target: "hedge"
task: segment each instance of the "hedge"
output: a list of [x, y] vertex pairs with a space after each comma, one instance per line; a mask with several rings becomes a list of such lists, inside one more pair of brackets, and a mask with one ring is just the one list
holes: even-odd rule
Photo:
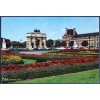
[[2, 71], [2, 76], [6, 78], [12, 79], [12, 78], [24, 80], [27, 79], [32, 79], [37, 78], [50, 76], [57, 75], [65, 74], [69, 73], [73, 73], [77, 72], [84, 71], [92, 69], [99, 68], [99, 64], [98, 61], [94, 61], [96, 62], [80, 63], [82, 64], [67, 65], [67, 66], [63, 64], [61, 65], [56, 65], [47, 67], [43, 67], [29, 68], [22, 68], [19, 70], [18, 71], [14, 70], [8, 71], [10, 70], [6, 71]]

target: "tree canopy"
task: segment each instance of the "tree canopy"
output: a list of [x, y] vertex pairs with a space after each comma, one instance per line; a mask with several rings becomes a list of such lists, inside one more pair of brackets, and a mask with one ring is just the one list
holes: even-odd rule
[[47, 47], [51, 47], [53, 44], [53, 40], [51, 39], [47, 40], [46, 43]]
[[66, 42], [64, 41], [62, 41], [61, 44], [61, 46], [66, 46]]
[[62, 45], [60, 41], [57, 40], [55, 44], [55, 47], [60, 47]]

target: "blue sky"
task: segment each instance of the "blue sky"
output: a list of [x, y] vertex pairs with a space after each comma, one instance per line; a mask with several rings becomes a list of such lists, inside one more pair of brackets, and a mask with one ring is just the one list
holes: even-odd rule
[[31, 32], [33, 32], [35, 28], [39, 29], [42, 31], [40, 32], [46, 33], [47, 37], [47, 39], [54, 39], [54, 40], [58, 39], [62, 39], [62, 35], [64, 35], [65, 29], [66, 28], [76, 28], [77, 33], [79, 34], [93, 32], [99, 32], [99, 18], [97, 17], [2, 17], [1, 22], [1, 37], [9, 39], [12, 41], [20, 41], [21, 38], [22, 41], [26, 41], [26, 33]]

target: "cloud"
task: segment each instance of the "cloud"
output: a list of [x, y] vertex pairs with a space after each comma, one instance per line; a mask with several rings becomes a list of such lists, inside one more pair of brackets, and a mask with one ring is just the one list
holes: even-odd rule
[[97, 16], [96, 22], [99, 26], [99, 18]]
[[65, 28], [61, 28], [60, 31], [63, 32], [65, 31]]
[[[76, 28], [76, 25], [72, 24], [68, 24], [67, 23], [63, 24], [65, 28], [70, 28], [68, 29], [72, 28]], [[73, 21], [73, 23], [74, 23], [74, 22]]]
[[99, 17], [97, 17], [97, 21], [99, 21]]
[[96, 27], [96, 31], [99, 32], [99, 26], [97, 29]]
[[50, 39], [54, 39], [58, 36], [56, 35], [57, 33], [56, 32], [50, 32], [47, 34], [47, 38]]
[[41, 24], [44, 26], [47, 26], [49, 24], [45, 22], [46, 23]]
[[51, 36], [52, 36], [56, 34], [55, 32], [52, 32], [48, 35]]
[[67, 24], [64, 24], [64, 26], [67, 26]]
[[95, 30], [98, 32], [99, 32], [99, 18], [98, 16], [96, 20], [97, 26]]

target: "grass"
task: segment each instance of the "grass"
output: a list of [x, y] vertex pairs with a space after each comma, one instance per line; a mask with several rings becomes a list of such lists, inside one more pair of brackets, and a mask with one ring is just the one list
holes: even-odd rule
[[54, 52], [56, 53], [52, 52], [54, 53], [50, 52], [46, 52], [43, 54], [51, 55], [52, 54], [57, 56], [61, 55], [65, 55], [70, 56], [79, 55], [88, 56], [99, 55], [99, 53], [89, 53], [91, 54], [87, 53], [78, 52], [76, 53], [71, 53], [69, 52], [70, 53], [66, 52], [59, 53], [61, 52]]
[[65, 83], [68, 84], [66, 83], [71, 84], [76, 84], [74, 83], [78, 84], [82, 83], [80, 84], [89, 84], [87, 83], [92, 84], [98, 84], [99, 82], [99, 69], [93, 69], [95, 70], [91, 70], [80, 72], [67, 74], [55, 76], [46, 77], [42, 78], [33, 79], [21, 81], [14, 82], [16, 83], [27, 84], [37, 83], [40, 84], [38, 83], [43, 84], [51, 84], [49, 83], [53, 84], [51, 83], [55, 84], [59, 84], [63, 83], [61, 84]]
[[58, 53], [45, 52], [44, 54], [51, 55], [52, 54], [56, 56], [64, 55], [67, 56], [72, 56], [77, 54], [75, 53], [60, 53], [56, 52]]
[[37, 62], [35, 61], [37, 60], [27, 59], [23, 59], [24, 63], [25, 64], [29, 64]]

